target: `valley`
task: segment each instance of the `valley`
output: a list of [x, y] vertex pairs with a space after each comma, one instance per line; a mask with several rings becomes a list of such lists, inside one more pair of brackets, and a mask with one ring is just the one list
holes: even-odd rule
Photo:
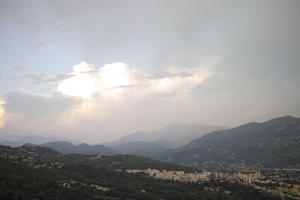
[[[114, 156], [71, 154], [67, 155], [62, 154], [51, 149], [30, 144], [27, 144], [23, 146], [15, 148], [0, 145], [0, 199], [16, 199], [103, 199], [177, 199], [226, 199], [230, 200], [241, 199], [263, 199], [261, 200], [281, 199], [280, 195], [258, 190], [249, 185], [241, 184], [236, 181], [223, 181], [215, 179], [208, 179], [201, 181], [189, 181], [188, 179], [175, 181], [160, 175], [158, 179], [144, 174], [144, 172], [164, 172], [171, 173], [178, 172], [182, 175], [186, 174], [195, 173], [195, 169], [188, 167], [156, 161], [140, 157], [132, 156]], [[147, 170], [148, 166], [156, 170]], [[135, 169], [143, 171], [131, 171]]]

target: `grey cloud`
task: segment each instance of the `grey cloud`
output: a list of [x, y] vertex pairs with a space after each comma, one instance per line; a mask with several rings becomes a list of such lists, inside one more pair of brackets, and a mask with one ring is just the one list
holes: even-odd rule
[[75, 75], [69, 74], [60, 74], [53, 76], [55, 77], [50, 77], [49, 75], [43, 74], [36, 74], [30, 73], [32, 74], [26, 74], [18, 76], [14, 76], [9, 78], [8, 79], [6, 75], [6, 79], [9, 80], [28, 80], [33, 84], [43, 84], [52, 83], [56, 83], [63, 80], [67, 79]]
[[[205, 123], [232, 126], [251, 121], [264, 120], [282, 115], [291, 115], [300, 116], [300, 48], [300, 0], [233, 0], [229, 1], [207, 0], [160, 0], [146, 1], [134, 0], [130, 1], [74, 0], [22, 1], [2, 0], [0, 4], [0, 20], [13, 20], [21, 25], [35, 30], [40, 29], [53, 29], [65, 34], [71, 33], [77, 35], [84, 55], [89, 58], [88, 62], [94, 63], [98, 66], [118, 61], [125, 62], [141, 68], [147, 68], [155, 73], [157, 77], [164, 77], [165, 68], [172, 66], [179, 67], [196, 66], [205, 59], [216, 58], [221, 60], [217, 64], [214, 76], [206, 80], [194, 90], [191, 98], [187, 101], [173, 98], [173, 93], [165, 94], [139, 102], [130, 103], [114, 115], [115, 120], [109, 120], [105, 122], [83, 120], [78, 130], [87, 130], [100, 129], [116, 135], [145, 128], [154, 128], [169, 122]], [[53, 78], [33, 75], [26, 76], [38, 84], [63, 80], [71, 75], [63, 74]], [[148, 113], [141, 117], [133, 113]], [[97, 133], [93, 133], [91, 137], [98, 138]]]
[[59, 93], [54, 93], [50, 96], [44, 96], [32, 94], [24, 92], [13, 92], [1, 97], [5, 102], [4, 106], [5, 116], [9, 116], [9, 118], [4, 125], [4, 127], [0, 128], [0, 134], [9, 135], [15, 134], [24, 135], [31, 135], [56, 136], [61, 137], [63, 136], [72, 137], [73, 132], [68, 132], [67, 128], [62, 128], [64, 121], [64, 116], [73, 109], [80, 105], [81, 101], [82, 100], [71, 97], [65, 96]]
[[73, 76], [72, 74], [58, 74], [60, 75], [56, 75], [56, 77], [52, 78], [42, 78], [38, 80], [35, 80], [34, 83], [35, 84], [53, 83], [61, 81], [69, 78]]
[[25, 70], [25, 67], [17, 65], [16, 66], [12, 66], [10, 69], [11, 72], [21, 72]]
[[42, 48], [47, 46], [47, 43], [46, 43], [42, 41], [37, 41], [34, 45], [35, 48]]
[[34, 82], [39, 82], [43, 80], [46, 75], [44, 74], [27, 74], [17, 77], [17, 79], [26, 79], [30, 80]]
[[[2, 1], [2, 7], [3, 15], [13, 18], [20, 18], [25, 14], [24, 21], [35, 24], [43, 24], [48, 27], [60, 26], [69, 31], [81, 35], [87, 54], [93, 57], [98, 56], [100, 60], [106, 60], [109, 56], [125, 61], [138, 62], [143, 66], [157, 67], [174, 65], [179, 66], [190, 66], [197, 65], [204, 57], [224, 57], [231, 62], [237, 59], [249, 60], [256, 63], [250, 66], [257, 71], [261, 68], [272, 68], [269, 63], [265, 64], [270, 58], [289, 57], [289, 63], [298, 63], [296, 52], [299, 52], [299, 21], [300, 15], [298, 11], [300, 4], [298, 0], [278, 0], [254, 1], [234, 0], [225, 2], [214, 0], [189, 0], [185, 1], [175, 0], [161, 1], [157, 0], [151, 1], [102, 1], [90, 0], [85, 2], [74, 0], [60, 1], [56, 0], [40, 1], [30, 0], [23, 3], [19, 1]], [[41, 8], [46, 14], [44, 20], [39, 20], [40, 10], [35, 8]], [[239, 69], [245, 69], [246, 65], [239, 65]], [[8, 12], [12, 10], [22, 12]], [[230, 64], [224, 66], [230, 68]], [[266, 52], [267, 56], [262, 57]]]
[[6, 112], [11, 113], [15, 113], [23, 115], [29, 118], [36, 118], [45, 116], [52, 117], [56, 117], [72, 108], [72, 107], [81, 101], [75, 98], [65, 96], [58, 93], [53, 93], [53, 95], [49, 97], [22, 92], [14, 92], [8, 94], [3, 97], [6, 102], [4, 106]]
[[[23, 72], [22, 68], [18, 69], [19, 68], [13, 68], [12, 67], [11, 72], [15, 72], [15, 74], [9, 75], [11, 74], [3, 73], [5, 78], [3, 78], [3, 79], [11, 81], [18, 80], [28, 80], [32, 82], [37, 82], [41, 81], [47, 77], [47, 75], [45, 74], [37, 74], [29, 73], [25, 74], [21, 73]], [[17, 72], [19, 73], [16, 73]]]

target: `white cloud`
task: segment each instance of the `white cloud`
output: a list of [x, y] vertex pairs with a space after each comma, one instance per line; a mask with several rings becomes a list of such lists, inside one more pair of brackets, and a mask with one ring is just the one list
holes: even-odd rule
[[91, 65], [87, 63], [84, 61], [83, 61], [79, 64], [74, 66], [73, 69], [73, 73], [71, 74], [78, 75], [89, 72], [94, 71], [94, 67], [95, 69], [94, 65]]
[[[202, 83], [207, 78], [213, 74], [211, 65], [203, 65], [186, 69], [181, 69], [173, 68], [183, 73], [176, 73], [166, 72], [166, 76], [157, 78], [152, 74], [142, 69], [131, 67], [124, 63], [114, 63], [98, 68], [85, 62], [79, 64], [74, 66], [72, 76], [59, 82], [55, 91], [47, 96], [29, 93], [24, 91], [11, 93], [4, 96], [6, 104], [0, 107], [0, 117], [5, 113], [9, 120], [7, 120], [6, 127], [15, 130], [20, 130], [25, 133], [36, 134], [50, 134], [59, 137], [70, 137], [86, 141], [91, 141], [98, 140], [98, 142], [116, 139], [122, 135], [135, 131], [143, 129], [152, 129], [173, 121], [181, 121], [177, 118], [182, 111], [179, 105], [187, 105], [192, 96], [190, 91]], [[0, 122], [3, 121], [1, 117]]]
[[95, 69], [94, 65], [90, 65], [85, 62], [83, 62], [78, 65], [74, 66], [73, 71], [74, 76], [60, 82], [57, 88], [58, 91], [66, 95], [75, 96], [86, 98], [90, 98], [97, 93], [104, 96], [109, 96], [117, 98], [130, 93], [131, 95], [134, 90], [135, 95], [138, 94], [149, 95], [174, 92], [183, 92], [188, 93], [188, 91], [202, 83], [202, 81], [213, 74], [211, 64], [194, 67], [187, 69], [171, 68], [167, 71], [168, 75], [162, 78], [156, 78], [154, 77], [146, 71], [136, 68], [131, 67], [124, 63], [114, 63], [106, 65], [96, 70]]

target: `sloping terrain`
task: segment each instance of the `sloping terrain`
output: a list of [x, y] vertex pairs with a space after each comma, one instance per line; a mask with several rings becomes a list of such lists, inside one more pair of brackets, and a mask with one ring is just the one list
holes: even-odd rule
[[152, 142], [141, 142], [135, 141], [137, 142], [130, 142], [118, 144], [110, 146], [110, 147], [121, 154], [139, 155], [140, 156], [152, 157], [157, 154], [161, 153], [167, 150], [167, 149], [162, 146]]
[[194, 141], [187, 145], [165, 153], [161, 155], [160, 159], [177, 163], [181, 163], [192, 166], [202, 168], [241, 168], [245, 167], [286, 168], [300, 168], [300, 118], [296, 118], [287, 116], [260, 123], [250, 123], [231, 129], [211, 133]]
[[149, 200], [157, 200], [161, 199], [170, 200], [184, 199], [189, 200], [199, 199], [206, 200], [215, 200], [219, 199], [230, 200], [246, 200], [250, 199], [265, 200], [279, 200], [280, 198], [273, 195], [258, 192], [253, 188], [239, 184], [233, 183], [209, 182], [196, 184], [192, 183], [184, 183], [155, 179], [148, 177], [144, 174], [130, 174], [125, 172], [124, 169], [156, 168], [166, 169], [181, 170], [185, 169], [192, 170], [178, 165], [165, 163], [135, 156], [111, 156], [89, 155], [79, 155], [75, 154], [65, 155], [49, 148], [41, 147], [35, 145], [27, 144], [21, 147], [13, 148], [4, 146], [0, 146], [0, 199], [10, 200], [21, 199], [27, 200], [31, 199], [50, 200], [58, 199], [65, 200], [97, 199], [110, 200], [138, 200], [142, 199]]

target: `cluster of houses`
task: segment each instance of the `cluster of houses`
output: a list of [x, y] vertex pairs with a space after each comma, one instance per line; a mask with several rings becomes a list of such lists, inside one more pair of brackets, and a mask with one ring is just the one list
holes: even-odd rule
[[257, 181], [263, 177], [260, 173], [261, 172], [247, 173], [235, 172], [235, 173], [202, 171], [202, 172], [197, 173], [186, 173], [183, 171], [174, 171], [162, 170], [162, 171], [155, 169], [137, 170], [133, 169], [135, 170], [125, 170], [129, 173], [144, 173], [156, 179], [170, 180], [184, 182], [194, 182], [192, 183], [203, 182], [208, 181], [213, 179], [231, 181], [237, 181], [247, 183], [252, 183], [253, 181]]

